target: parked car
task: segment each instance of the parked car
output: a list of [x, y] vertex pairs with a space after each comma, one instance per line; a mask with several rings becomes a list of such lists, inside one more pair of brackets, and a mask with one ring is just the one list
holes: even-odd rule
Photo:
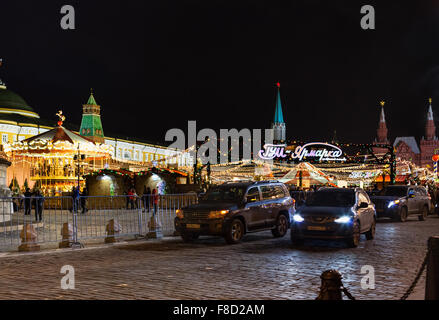
[[303, 206], [298, 207], [293, 217], [293, 221], [291, 225], [291, 241], [295, 244], [300, 244], [306, 239], [340, 239], [345, 241], [349, 247], [357, 247], [359, 243], [361, 234], [365, 234], [368, 241], [375, 237], [376, 217], [376, 213], [373, 205], [365, 191], [360, 188], [351, 189], [347, 188], [325, 188], [320, 189], [312, 194], [307, 200]]
[[294, 211], [294, 202], [284, 184], [276, 181], [262, 181], [256, 182], [229, 183], [211, 187], [198, 204], [193, 204], [176, 211], [175, 228], [181, 235], [182, 239], [186, 242], [196, 239], [201, 235], [216, 235], [223, 236], [228, 244], [238, 243], [246, 233], [267, 230], [271, 230], [274, 237], [283, 237], [288, 231]]
[[388, 217], [401, 222], [406, 221], [408, 216], [415, 213], [420, 221], [424, 221], [432, 208], [431, 199], [425, 187], [419, 186], [395, 185], [393, 186], [388, 186], [382, 190], [378, 195], [371, 196], [371, 200], [375, 205], [378, 217]]

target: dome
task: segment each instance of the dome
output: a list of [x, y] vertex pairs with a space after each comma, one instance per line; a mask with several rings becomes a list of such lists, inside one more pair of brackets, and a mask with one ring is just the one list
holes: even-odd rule
[[30, 117], [35, 117], [39, 118], [38, 114], [34, 112], [34, 111], [27, 103], [24, 99], [17, 94], [5, 88], [0, 86], [0, 113], [13, 113], [22, 115]]

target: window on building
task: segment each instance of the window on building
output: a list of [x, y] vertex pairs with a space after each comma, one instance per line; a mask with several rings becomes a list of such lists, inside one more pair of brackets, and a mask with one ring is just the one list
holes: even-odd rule
[[2, 143], [8, 143], [8, 134], [2, 134]]

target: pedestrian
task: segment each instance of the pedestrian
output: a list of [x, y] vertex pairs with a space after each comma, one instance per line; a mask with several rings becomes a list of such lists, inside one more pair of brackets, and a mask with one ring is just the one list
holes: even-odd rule
[[79, 186], [77, 187], [74, 186], [72, 189], [72, 195], [73, 209], [72, 211], [76, 213], [77, 213], [79, 204]]
[[30, 215], [31, 211], [31, 207], [32, 203], [31, 204], [32, 191], [31, 193], [30, 188], [26, 188], [26, 190], [24, 194], [24, 201], [25, 215]]
[[134, 188], [132, 188], [128, 191], [129, 205], [131, 210], [137, 208], [136, 201], [137, 195]]
[[157, 212], [157, 208], [159, 199], [159, 195], [158, 194], [157, 189], [154, 188], [152, 192], [153, 209], [153, 216], [155, 216]]
[[150, 205], [151, 189], [148, 187], [144, 186], [143, 197], [143, 203], [144, 207], [143, 212], [149, 212], [150, 210]]
[[35, 216], [37, 222], [40, 221], [42, 221], [43, 208], [44, 200], [45, 200], [39, 189], [38, 189], [35, 194]]
[[84, 187], [82, 192], [81, 195], [80, 201], [81, 201], [82, 214], [85, 214], [88, 210], [86, 205], [87, 203], [88, 192], [87, 187]]
[[128, 211], [130, 202], [129, 195], [129, 190], [127, 189], [125, 189], [124, 196], [125, 194], [126, 202], [126, 208]]

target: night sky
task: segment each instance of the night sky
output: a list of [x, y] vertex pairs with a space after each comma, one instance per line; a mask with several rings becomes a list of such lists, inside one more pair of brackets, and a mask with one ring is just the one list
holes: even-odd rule
[[[101, 105], [104, 131], [107, 135], [113, 133], [153, 141], [164, 141], [165, 132], [171, 128], [187, 128], [187, 120], [198, 120], [198, 128], [268, 128], [273, 117], [275, 100], [275, 82], [280, 82], [288, 137], [303, 140], [330, 140], [335, 129], [340, 142], [371, 142], [375, 137], [379, 116], [379, 100], [386, 100], [386, 115], [390, 137], [414, 135], [418, 139], [423, 135], [429, 96], [433, 97], [433, 109], [439, 121], [439, 1], [371, 1], [287, 1], [187, 1], [132, 1], [30, 1], [3, 1], [0, 7], [0, 56], [4, 61], [0, 76], [10, 89], [19, 94], [44, 118], [56, 121], [55, 113], [61, 107], [70, 123], [80, 125], [82, 107], [92, 86], [97, 102]], [[69, 3], [76, 8], [76, 30], [61, 30], [60, 25], [60, 7]], [[366, 4], [374, 5], [376, 12], [376, 30], [363, 30], [360, 26], [360, 7]]]

